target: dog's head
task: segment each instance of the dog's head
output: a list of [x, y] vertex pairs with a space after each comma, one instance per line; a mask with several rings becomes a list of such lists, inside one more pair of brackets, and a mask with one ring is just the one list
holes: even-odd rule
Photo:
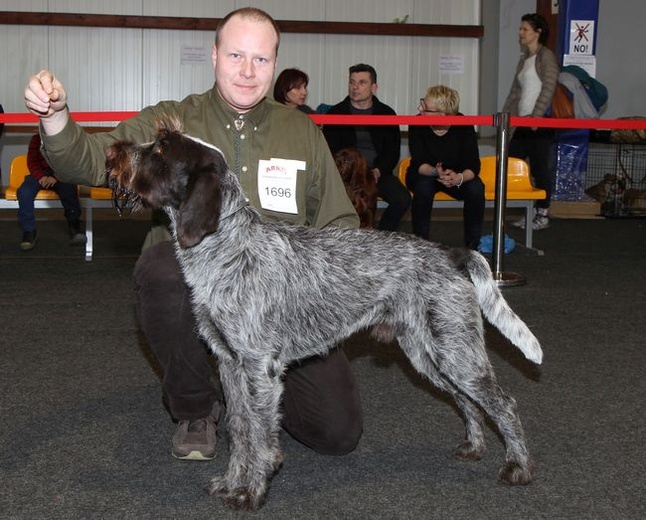
[[143, 144], [121, 141], [109, 146], [106, 151], [106, 172], [109, 185], [117, 197], [125, 197], [151, 208], [160, 208], [173, 213], [176, 237], [181, 247], [185, 248], [194, 246], [201, 242], [204, 236], [217, 230], [220, 216], [222, 201], [221, 185], [222, 179], [228, 168], [222, 153], [216, 148], [181, 133], [177, 125], [161, 121], [155, 142]]
[[373, 227], [377, 201], [377, 191], [375, 178], [368, 169], [367, 163], [363, 155], [355, 147], [351, 147], [341, 149], [334, 154], [335, 163], [345, 186], [348, 195], [360, 219], [360, 223], [361, 227]]
[[353, 187], [365, 184], [368, 171], [367, 164], [362, 154], [356, 148], [351, 147], [341, 149], [334, 154], [334, 159], [338, 170], [344, 183], [348, 186]]

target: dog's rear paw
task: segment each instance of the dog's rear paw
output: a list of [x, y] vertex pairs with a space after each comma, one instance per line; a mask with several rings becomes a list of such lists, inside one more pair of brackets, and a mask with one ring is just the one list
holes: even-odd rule
[[264, 505], [266, 496], [263, 494], [254, 493], [250, 488], [244, 487], [240, 487], [233, 489], [228, 488], [224, 477], [214, 477], [207, 489], [209, 495], [215, 496], [221, 499], [224, 504], [238, 510], [255, 510], [259, 509]]
[[535, 471], [534, 464], [522, 465], [517, 462], [508, 462], [499, 470], [499, 480], [504, 483], [510, 485], [527, 485], [531, 483], [533, 479]]
[[480, 460], [485, 452], [485, 446], [482, 444], [477, 445], [472, 442], [468, 440], [463, 440], [454, 450], [454, 454], [459, 458], [465, 460]]

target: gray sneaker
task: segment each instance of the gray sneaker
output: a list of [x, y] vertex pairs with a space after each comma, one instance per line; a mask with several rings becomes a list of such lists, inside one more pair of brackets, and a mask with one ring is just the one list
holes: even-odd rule
[[77, 219], [76, 221], [69, 223], [68, 230], [69, 228], [69, 237], [70, 235], [69, 245], [73, 246], [78, 245], [85, 245], [87, 240], [86, 234], [82, 229], [79, 221]]
[[201, 419], [180, 421], [172, 439], [172, 453], [173, 457], [184, 460], [208, 460], [213, 459], [216, 455], [216, 428], [220, 411], [220, 403], [216, 401], [210, 415]]
[[21, 250], [26, 251], [32, 250], [36, 246], [37, 240], [37, 234], [36, 230], [32, 231], [23, 232], [22, 240], [20, 244]]
[[549, 220], [548, 216], [537, 214], [534, 218], [532, 224], [532, 229], [535, 230], [540, 230], [545, 229], [549, 227]]
[[[521, 229], [525, 229], [525, 217], [523, 217], [513, 222], [512, 223], [513, 226]], [[537, 212], [536, 208], [533, 208], [532, 220], [536, 218]]]

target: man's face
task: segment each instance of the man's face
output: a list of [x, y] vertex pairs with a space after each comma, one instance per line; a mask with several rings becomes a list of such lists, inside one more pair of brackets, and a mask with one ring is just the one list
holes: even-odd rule
[[348, 93], [351, 100], [356, 103], [362, 103], [370, 100], [377, 90], [377, 85], [372, 83], [370, 73], [368, 72], [355, 72], [350, 74], [348, 89]]
[[240, 113], [248, 112], [265, 97], [271, 86], [276, 66], [276, 57], [277, 35], [272, 25], [268, 22], [257, 22], [234, 15], [220, 31], [217, 44], [213, 45], [212, 56], [217, 90], [227, 104]]

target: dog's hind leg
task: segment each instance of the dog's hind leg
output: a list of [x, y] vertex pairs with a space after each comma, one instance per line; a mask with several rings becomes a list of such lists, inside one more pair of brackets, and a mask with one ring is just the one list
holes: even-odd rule
[[522, 425], [518, 415], [516, 401], [502, 390], [492, 374], [482, 377], [473, 384], [467, 383], [460, 388], [481, 407], [495, 423], [506, 444], [506, 462], [499, 472], [499, 479], [506, 484], [515, 485], [525, 485], [531, 483], [535, 470], [534, 465], [529, 454]]
[[[516, 410], [516, 402], [504, 393], [497, 383], [485, 350], [481, 322], [467, 320], [460, 323], [445, 324], [435, 323], [433, 336], [417, 329], [415, 334], [403, 333], [398, 337], [398, 341], [416, 369], [428, 377], [432, 383], [453, 395], [465, 418], [466, 440], [457, 447], [456, 454], [464, 458], [477, 459], [484, 453], [485, 447], [481, 416], [475, 406], [479, 406], [495, 423], [503, 438], [506, 446], [506, 462], [499, 472], [499, 477], [502, 482], [514, 485], [528, 484], [532, 481], [534, 470], [528, 451], [522, 426]], [[442, 319], [435, 315], [437, 322]]]
[[[515, 400], [506, 394], [497, 383], [488, 359], [478, 355], [472, 355], [476, 352], [472, 347], [465, 350], [465, 355], [459, 359], [439, 366], [439, 372], [447, 378], [457, 391], [464, 395], [455, 401], [467, 414], [467, 431], [469, 406], [465, 405], [467, 397], [476, 404], [492, 419], [504, 440], [506, 448], [506, 462], [499, 472], [499, 477], [502, 482], [512, 485], [525, 485], [532, 482], [534, 471], [534, 466], [529, 455], [523, 429], [517, 413], [517, 408]], [[472, 448], [467, 445], [464, 449], [468, 451]]]
[[230, 460], [226, 473], [212, 479], [208, 490], [210, 494], [218, 496], [226, 504], [238, 509], [258, 509], [264, 504], [270, 479], [283, 461], [278, 440], [280, 425], [279, 405], [282, 392], [280, 373], [269, 373], [263, 363], [257, 360], [238, 360], [220, 361], [219, 369], [227, 406], [227, 418], [230, 446]]
[[469, 399], [465, 395], [458, 391], [452, 383], [440, 373], [426, 350], [420, 347], [421, 342], [416, 342], [403, 334], [398, 339], [399, 344], [407, 355], [413, 367], [439, 389], [451, 395], [462, 413], [465, 424], [465, 438], [454, 450], [455, 455], [466, 460], [479, 460], [486, 450], [486, 446], [483, 428], [483, 416], [481, 410]]

